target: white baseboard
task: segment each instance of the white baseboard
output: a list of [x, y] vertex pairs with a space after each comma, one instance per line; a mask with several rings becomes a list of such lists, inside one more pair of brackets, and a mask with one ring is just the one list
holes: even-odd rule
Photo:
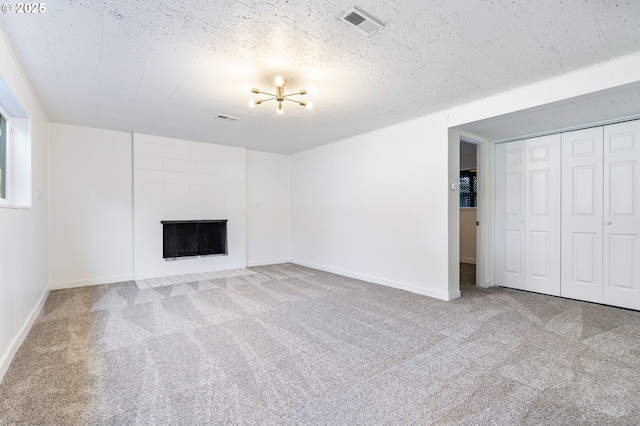
[[133, 280], [133, 275], [120, 275], [118, 276], [114, 276], [99, 278], [88, 279], [72, 281], [52, 283], [50, 285], [50, 289], [53, 290], [65, 289], [81, 287], [98, 285], [115, 283], [120, 282]]
[[49, 290], [46, 290], [41, 297], [33, 309], [19, 333], [18, 333], [10, 344], [7, 350], [0, 360], [0, 382], [1, 382], [11, 363], [15, 355], [22, 344], [36, 319], [40, 313], [49, 294]]
[[476, 259], [474, 258], [468, 258], [460, 257], [459, 260], [460, 263], [472, 264], [476, 264]]
[[483, 288], [487, 288], [492, 287], [494, 286], [493, 281], [492, 279], [488, 279], [486, 280], [485, 280], [482, 286]]
[[460, 290], [456, 290], [458, 291], [449, 292], [449, 299], [446, 299], [446, 301], [451, 301], [457, 299], [461, 297], [461, 292]]
[[357, 279], [377, 284], [408, 291], [414, 293], [446, 301], [450, 301], [460, 297], [460, 291], [446, 292], [437, 291], [414, 285], [372, 276], [341, 269], [313, 263], [297, 259], [291, 259], [290, 262], [299, 265]]
[[291, 262], [291, 259], [287, 258], [286, 259], [282, 258], [284, 259], [273, 259], [267, 260], [251, 261], [247, 261], [247, 267], [262, 266], [270, 265], [287, 263]]

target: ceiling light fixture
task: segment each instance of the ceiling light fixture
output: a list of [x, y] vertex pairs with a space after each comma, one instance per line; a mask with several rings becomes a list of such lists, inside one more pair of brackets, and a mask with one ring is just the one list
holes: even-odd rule
[[272, 97], [266, 99], [250, 100], [248, 104], [252, 107], [274, 99], [279, 103], [276, 110], [279, 114], [283, 114], [283, 101], [287, 100], [298, 104], [309, 109], [313, 107], [311, 102], [304, 102], [289, 98], [290, 96], [305, 95], [309, 92], [304, 89], [298, 92], [285, 95], [284, 88], [287, 83], [285, 79], [279, 76], [275, 78], [276, 92], [275, 94], [264, 92], [252, 87], [251, 92], [255, 94], [264, 94]]

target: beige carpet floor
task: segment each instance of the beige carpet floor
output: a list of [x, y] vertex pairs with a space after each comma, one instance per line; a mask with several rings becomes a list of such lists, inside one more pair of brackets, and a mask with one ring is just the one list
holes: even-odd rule
[[530, 425], [547, 424], [640, 425], [640, 313], [632, 311], [501, 288], [482, 289], [463, 284], [462, 298], [448, 303], [410, 293], [289, 264], [251, 268], [254, 274], [140, 290], [131, 282], [51, 292], [42, 311], [0, 385], [0, 424], [59, 425], [101, 424], [122, 425]]

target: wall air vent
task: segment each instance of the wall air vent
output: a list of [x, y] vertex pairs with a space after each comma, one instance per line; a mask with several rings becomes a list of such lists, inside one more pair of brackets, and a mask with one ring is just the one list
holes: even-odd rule
[[339, 18], [355, 26], [360, 31], [369, 36], [377, 32], [381, 28], [385, 26], [385, 24], [360, 8], [355, 6], [354, 6]]

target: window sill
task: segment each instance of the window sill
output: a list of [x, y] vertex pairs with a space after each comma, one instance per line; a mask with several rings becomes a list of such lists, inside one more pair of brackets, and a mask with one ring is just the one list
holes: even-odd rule
[[0, 201], [0, 209], [7, 209], [26, 210], [30, 210], [31, 208], [31, 206], [23, 206], [7, 203]]

